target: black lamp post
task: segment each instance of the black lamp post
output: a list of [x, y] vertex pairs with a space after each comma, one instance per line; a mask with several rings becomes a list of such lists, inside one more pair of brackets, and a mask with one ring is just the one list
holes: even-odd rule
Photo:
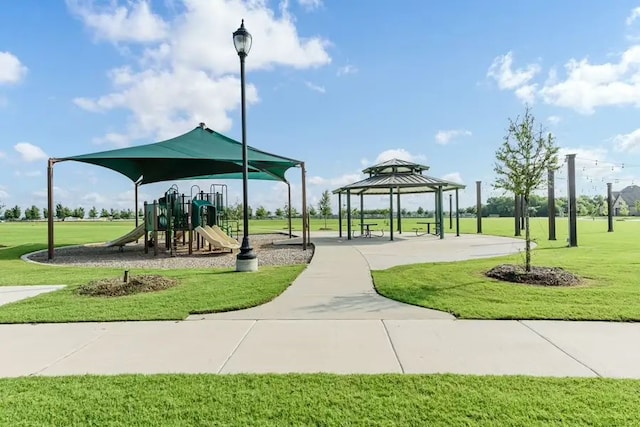
[[257, 271], [258, 267], [258, 262], [257, 257], [250, 244], [249, 235], [248, 200], [248, 161], [246, 131], [245, 83], [245, 59], [251, 49], [252, 39], [251, 34], [244, 28], [244, 21], [243, 19], [240, 28], [233, 33], [233, 39], [234, 45], [240, 59], [241, 85], [241, 103], [242, 125], [242, 149], [243, 171], [243, 238], [240, 250], [236, 260], [236, 271], [246, 272], [247, 271]]

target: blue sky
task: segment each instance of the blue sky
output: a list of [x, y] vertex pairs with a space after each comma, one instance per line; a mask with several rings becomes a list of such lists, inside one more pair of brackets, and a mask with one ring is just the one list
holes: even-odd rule
[[[247, 60], [249, 144], [259, 149], [302, 160], [307, 163], [309, 200], [315, 206], [322, 192], [359, 179], [361, 169], [394, 156], [432, 166], [428, 174], [468, 184], [461, 201], [463, 206], [474, 204], [475, 180], [483, 181], [484, 198], [502, 193], [492, 189], [494, 153], [505, 133], [508, 117], [516, 117], [528, 102], [537, 118], [555, 135], [563, 153], [577, 153], [579, 194], [606, 194], [606, 181], [614, 182], [614, 190], [640, 182], [640, 123], [636, 120], [640, 101], [640, 1], [597, 2], [540, 0], [442, 1], [406, 0], [401, 3], [388, 1], [300, 0], [277, 1], [249, 0], [75, 0], [59, 1], [23, 0], [4, 3], [0, 21], [0, 204], [25, 207], [46, 205], [46, 159], [152, 142], [185, 133], [200, 123], [240, 140], [239, 63], [230, 37], [243, 18], [255, 41]], [[72, 207], [133, 208], [133, 184], [122, 176], [99, 167], [67, 162], [56, 165], [56, 201]], [[273, 210], [286, 204], [286, 186], [279, 183], [250, 181], [249, 203]], [[158, 198], [171, 183], [142, 186], [141, 200]], [[432, 207], [432, 196], [406, 196], [403, 208]], [[300, 170], [292, 169], [288, 174], [299, 209]], [[241, 182], [228, 181], [231, 203], [241, 200]], [[566, 194], [563, 168], [556, 184], [559, 196]], [[367, 206], [387, 206], [386, 198], [370, 197]], [[189, 193], [190, 183], [179, 183], [181, 191]]]

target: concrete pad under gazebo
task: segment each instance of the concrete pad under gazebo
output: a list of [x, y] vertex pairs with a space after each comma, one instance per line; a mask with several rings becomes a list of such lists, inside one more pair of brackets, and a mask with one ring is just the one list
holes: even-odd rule
[[459, 189], [465, 189], [464, 185], [424, 175], [421, 172], [428, 170], [428, 166], [397, 159], [392, 159], [367, 168], [363, 170], [363, 174], [369, 174], [368, 178], [339, 188], [333, 191], [333, 194], [338, 194], [339, 216], [339, 233], [342, 238], [342, 209], [341, 198], [344, 193], [347, 197], [347, 240], [352, 239], [351, 195], [360, 195], [360, 217], [361, 235], [364, 231], [364, 207], [363, 199], [365, 195], [380, 195], [389, 194], [389, 222], [390, 240], [394, 240], [394, 229], [393, 216], [394, 208], [393, 197], [395, 193], [397, 200], [397, 224], [398, 232], [402, 234], [401, 195], [406, 194], [435, 193], [435, 209], [436, 231], [440, 238], [444, 239], [444, 229], [443, 224], [444, 220], [443, 197], [444, 192], [455, 191], [456, 233], [459, 237]]

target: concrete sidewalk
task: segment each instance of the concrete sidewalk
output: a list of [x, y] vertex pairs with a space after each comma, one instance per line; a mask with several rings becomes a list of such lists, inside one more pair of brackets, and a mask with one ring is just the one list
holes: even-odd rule
[[308, 267], [283, 294], [272, 302], [252, 309], [225, 313], [191, 316], [187, 322], [134, 322], [16, 325], [0, 325], [0, 376], [143, 373], [275, 373], [301, 372], [362, 373], [426, 373], [505, 374], [555, 376], [592, 376], [640, 378], [640, 324], [593, 322], [456, 320], [449, 314], [391, 301], [378, 295], [373, 288], [370, 271], [404, 263], [444, 261], [503, 255], [521, 250], [524, 241], [505, 238], [469, 235], [441, 240], [428, 236], [413, 237], [404, 235], [394, 242], [373, 238], [347, 241], [326, 235], [315, 235], [312, 240], [316, 246], [314, 258]]
[[144, 373], [286, 373], [292, 372], [370, 373], [443, 373], [589, 377], [640, 378], [640, 324], [544, 321], [379, 320], [216, 320], [210, 321], [95, 323], [20, 325], [0, 325], [0, 376]]

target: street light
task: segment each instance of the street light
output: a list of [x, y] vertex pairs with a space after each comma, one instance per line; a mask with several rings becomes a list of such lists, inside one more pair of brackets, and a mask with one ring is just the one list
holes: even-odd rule
[[233, 33], [233, 39], [234, 45], [240, 59], [241, 87], [241, 104], [242, 126], [242, 153], [243, 169], [242, 173], [243, 181], [243, 238], [240, 250], [236, 260], [236, 271], [243, 272], [258, 271], [258, 262], [257, 257], [250, 244], [249, 235], [248, 200], [248, 161], [246, 131], [245, 83], [245, 59], [251, 49], [252, 39], [251, 34], [244, 28], [244, 21], [243, 19], [240, 28]]

